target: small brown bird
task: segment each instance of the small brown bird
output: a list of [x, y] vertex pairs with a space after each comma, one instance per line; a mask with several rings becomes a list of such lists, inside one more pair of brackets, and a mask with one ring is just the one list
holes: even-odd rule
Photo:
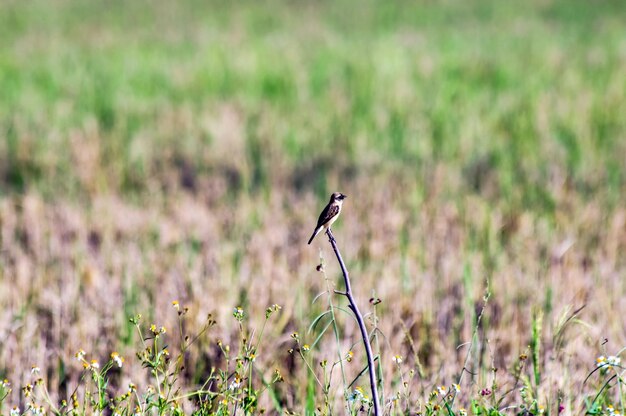
[[336, 192], [331, 195], [330, 200], [328, 204], [321, 213], [318, 220], [316, 227], [308, 243], [309, 245], [317, 234], [328, 229], [335, 222], [339, 215], [342, 207], [343, 201], [347, 196], [339, 192]]

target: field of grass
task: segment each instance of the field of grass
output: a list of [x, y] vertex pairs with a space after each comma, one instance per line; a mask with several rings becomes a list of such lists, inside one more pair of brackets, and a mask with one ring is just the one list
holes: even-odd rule
[[[386, 414], [498, 414], [611, 414], [610, 405], [624, 414], [626, 397], [621, 364], [597, 368], [597, 357], [619, 356], [626, 339], [626, 3], [616, 0], [444, 1], [285, 2], [4, 0], [0, 6], [0, 377], [12, 384], [0, 383], [0, 414], [35, 403], [50, 412], [89, 414], [113, 406], [118, 414], [191, 412], [254, 413], [339, 414], [367, 412], [367, 374], [350, 383], [366, 365], [357, 325], [345, 308], [340, 270], [324, 235], [306, 245], [319, 213], [333, 190], [349, 195], [334, 232], [353, 279], [353, 289], [372, 333]], [[122, 367], [105, 365], [114, 350], [125, 359]], [[454, 400], [448, 396], [458, 382], [460, 391]]]

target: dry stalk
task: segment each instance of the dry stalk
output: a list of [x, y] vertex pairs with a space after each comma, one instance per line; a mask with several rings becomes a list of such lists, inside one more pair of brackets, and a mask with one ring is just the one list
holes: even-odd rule
[[380, 406], [377, 388], [377, 382], [375, 374], [374, 360], [368, 333], [365, 325], [363, 317], [359, 310], [352, 293], [351, 285], [348, 272], [330, 228], [328, 228], [326, 232], [327, 235], [340, 265], [343, 274], [346, 290], [345, 292], [336, 292], [346, 296], [349, 302], [349, 307], [354, 313], [359, 326], [367, 357], [368, 363], [368, 370], [372, 395], [372, 399], [374, 406], [374, 416], [380, 416]]

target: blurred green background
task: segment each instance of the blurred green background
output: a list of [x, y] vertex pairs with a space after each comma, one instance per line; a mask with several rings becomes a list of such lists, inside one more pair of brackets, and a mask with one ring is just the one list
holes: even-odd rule
[[[353, 175], [382, 165], [413, 172], [418, 183], [427, 188], [428, 174], [438, 163], [449, 167], [469, 192], [485, 192], [488, 197], [503, 198], [532, 209], [554, 209], [550, 185], [556, 178], [589, 198], [599, 192], [617, 195], [624, 187], [626, 145], [625, 8], [622, 1], [553, 1], [503, 2], [499, 1], [339, 2], [157, 2], [141, 1], [75, 2], [61, 1], [4, 1], [0, 11], [0, 135], [0, 181], [4, 193], [33, 188], [52, 196], [79, 195], [84, 192], [143, 192], [151, 185], [166, 186], [174, 175], [182, 175], [191, 187], [197, 175], [224, 174], [231, 178], [230, 192], [268, 190], [277, 183], [327, 193], [325, 178], [330, 169]], [[233, 159], [215, 156], [215, 142], [241, 140], [242, 153], [233, 153]], [[225, 105], [235, 119], [215, 128], [210, 121], [223, 118]], [[94, 174], [81, 174], [78, 169], [93, 170]]]

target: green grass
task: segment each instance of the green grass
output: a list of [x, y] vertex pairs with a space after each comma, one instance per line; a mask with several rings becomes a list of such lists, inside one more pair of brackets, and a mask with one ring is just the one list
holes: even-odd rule
[[[471, 3], [361, 5], [355, 12], [349, 4], [281, 5], [200, 3], [183, 5], [117, 2], [86, 4], [60, 2], [7, 3], [0, 17], [5, 41], [0, 49], [1, 123], [5, 138], [2, 150], [4, 183], [13, 190], [36, 186], [50, 194], [79, 191], [85, 186], [76, 176], [68, 146], [81, 146], [70, 142], [71, 132], [84, 131], [92, 121], [102, 144], [96, 165], [109, 177], [102, 186], [113, 191], [142, 191], [148, 183], [174, 157], [182, 158], [196, 170], [210, 172], [216, 161], [211, 158], [210, 144], [221, 139], [203, 129], [202, 120], [226, 103], [242, 112], [249, 152], [243, 179], [246, 189], [268, 188], [277, 174], [267, 167], [274, 162], [292, 170], [319, 163], [314, 175], [328, 174], [323, 158], [337, 158], [332, 168], [351, 167], [359, 172], [363, 157], [411, 169], [443, 163], [469, 171], [467, 187], [480, 191], [484, 181], [496, 176], [496, 195], [530, 207], [551, 210], [550, 178], [557, 170], [587, 197], [606, 190], [614, 194], [623, 188], [624, 112], [623, 35], [619, 1], [510, 4], [486, 1]], [[172, 116], [175, 126], [159, 127], [160, 120]], [[267, 158], [269, 147], [277, 160]]]

